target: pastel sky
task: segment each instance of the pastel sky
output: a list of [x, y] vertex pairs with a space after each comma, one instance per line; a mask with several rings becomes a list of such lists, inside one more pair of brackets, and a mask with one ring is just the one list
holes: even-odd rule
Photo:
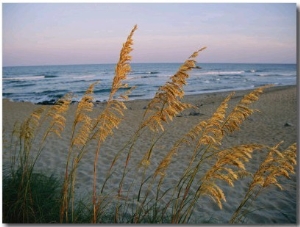
[[296, 63], [296, 4], [244, 3], [223, 4], [193, 3], [93, 3], [82, 4], [78, 3], [46, 3], [42, 4], [34, 3], [25, 4], [3, 3], [2, 7], [3, 66], [34, 65], [81, 64], [117, 63], [120, 50], [133, 26], [137, 23], [138, 29], [134, 35], [134, 49], [132, 53], [133, 63], [160, 62], [182, 62], [196, 50], [204, 46], [208, 48], [197, 58], [198, 62], [209, 63]]

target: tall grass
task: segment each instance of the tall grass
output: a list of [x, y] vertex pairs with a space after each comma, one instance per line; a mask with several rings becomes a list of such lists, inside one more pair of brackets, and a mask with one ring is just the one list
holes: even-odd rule
[[[283, 151], [279, 150], [279, 143], [273, 147], [261, 144], [240, 144], [225, 148], [221, 142], [230, 134], [240, 129], [241, 124], [256, 111], [250, 107], [257, 100], [267, 86], [258, 88], [247, 94], [228, 112], [228, 105], [235, 93], [229, 94], [215, 111], [210, 118], [200, 121], [181, 137], [175, 141], [169, 150], [165, 150], [162, 158], [156, 165], [152, 160], [159, 142], [163, 141], [167, 126], [184, 110], [197, 107], [183, 101], [185, 84], [190, 71], [197, 67], [196, 59], [202, 48], [193, 53], [167, 82], [159, 88], [154, 97], [149, 102], [137, 129], [120, 149], [116, 151], [107, 171], [100, 174], [104, 177], [102, 185], [98, 181], [98, 161], [102, 158], [103, 144], [109, 136], [113, 136], [124, 117], [128, 96], [132, 90], [125, 82], [130, 71], [130, 66], [133, 36], [138, 26], [134, 26], [121, 50], [108, 100], [104, 109], [97, 117], [90, 117], [94, 107], [93, 92], [97, 83], [92, 83], [79, 102], [73, 119], [65, 116], [73, 97], [69, 94], [60, 99], [56, 104], [49, 108], [43, 107], [34, 111], [22, 124], [16, 124], [11, 137], [9, 148], [13, 155], [10, 171], [3, 179], [4, 198], [4, 223], [17, 222], [50, 222], [73, 223], [79, 222], [106, 223], [191, 223], [195, 207], [202, 197], [207, 196], [222, 209], [227, 198], [222, 188], [225, 185], [234, 186], [235, 182], [243, 178], [252, 179], [244, 197], [228, 222], [239, 223], [247, 214], [244, 209], [264, 191], [274, 185], [283, 190], [278, 178], [293, 175], [296, 162], [296, 143]], [[48, 139], [60, 139], [67, 121], [72, 125], [68, 148], [64, 174], [59, 184], [53, 178], [35, 172], [34, 167], [39, 157], [46, 147]], [[91, 201], [83, 201], [76, 199], [75, 186], [79, 164], [88, 151], [94, 151], [93, 174]], [[168, 169], [177, 154], [184, 151], [189, 154], [190, 159], [173, 187], [167, 186], [165, 180], [168, 176]], [[267, 151], [266, 157], [255, 172], [248, 171], [244, 165], [252, 160], [253, 153], [258, 151]], [[122, 165], [120, 180], [115, 191], [107, 190], [106, 186], [110, 184], [113, 176]], [[138, 141], [145, 138], [145, 134], [149, 141], [149, 146], [138, 147]], [[139, 163], [132, 171], [132, 157], [140, 157]], [[136, 170], [137, 176], [132, 179], [129, 174]], [[47, 201], [38, 197], [47, 194]], [[121, 88], [128, 88], [124, 93], [119, 92]], [[138, 148], [139, 154], [134, 153]]]

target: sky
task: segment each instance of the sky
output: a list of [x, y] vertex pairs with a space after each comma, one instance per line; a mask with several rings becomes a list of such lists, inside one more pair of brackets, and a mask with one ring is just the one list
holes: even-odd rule
[[187, 59], [192, 53], [205, 45], [207, 49], [200, 54], [196, 61], [204, 63], [296, 63], [296, 15], [297, 7], [295, 3], [246, 3], [215, 3], [211, 4], [207, 3], [39, 3], [2, 3], [2, 66], [52, 65], [117, 63], [122, 46], [134, 25], [137, 24], [138, 28], [133, 37], [134, 42], [132, 56], [132, 63], [144, 63], [173, 62], [180, 63]]

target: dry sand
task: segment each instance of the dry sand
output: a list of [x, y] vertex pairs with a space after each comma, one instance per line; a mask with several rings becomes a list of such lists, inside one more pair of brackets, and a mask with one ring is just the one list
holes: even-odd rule
[[[250, 143], [258, 143], [272, 146], [283, 140], [282, 150], [297, 141], [297, 86], [284, 86], [265, 89], [259, 100], [251, 106], [260, 110], [249, 117], [242, 125], [241, 129], [224, 139], [222, 146], [227, 147], [234, 145]], [[166, 132], [156, 146], [151, 160], [150, 171], [154, 169], [175, 141], [201, 120], [208, 119], [230, 92], [216, 93], [186, 96], [184, 100], [199, 107], [199, 109], [185, 111], [170, 124], [166, 125]], [[297, 200], [296, 191], [296, 183], [297, 179], [294, 174], [290, 181], [282, 180], [285, 191], [281, 191], [276, 188], [271, 189], [256, 199], [254, 206], [259, 210], [248, 215], [245, 220], [248, 223], [296, 223], [296, 204]], [[106, 171], [115, 154], [136, 130], [147, 105], [147, 100], [126, 101], [127, 108], [124, 119], [118, 129], [114, 131], [114, 136], [107, 139], [101, 149], [98, 168], [98, 175], [99, 189], [103, 181]], [[222, 185], [227, 201], [223, 205], [222, 211], [211, 199], [205, 197], [199, 200], [191, 222], [195, 223], [209, 220], [225, 224], [229, 219], [241, 200], [247, 187], [247, 181], [240, 181], [235, 183], [235, 188], [226, 185]], [[36, 165], [36, 171], [43, 171], [47, 173], [53, 173], [59, 176], [63, 176], [72, 121], [68, 121], [61, 139], [54, 138], [48, 142]], [[24, 119], [39, 106], [29, 103], [13, 102], [3, 99], [3, 146], [9, 141], [9, 136], [15, 122]], [[76, 188], [77, 195], [82, 196], [90, 195], [92, 187], [92, 180], [94, 153], [95, 149], [91, 146], [79, 165]], [[133, 178], [137, 180], [142, 175], [136, 172], [136, 166], [151, 145], [151, 134], [141, 136], [138, 141], [133, 152], [130, 167], [134, 170], [129, 172], [125, 187], [125, 190]], [[173, 187], [178, 177], [187, 163], [190, 154], [183, 149], [175, 158], [169, 167], [163, 188]], [[116, 165], [115, 173], [106, 187], [107, 192], [115, 192], [122, 174], [125, 156], [123, 154]], [[257, 152], [246, 168], [253, 171], [265, 155]], [[229, 107], [235, 104], [247, 91], [237, 91]], [[97, 103], [91, 116], [97, 116], [103, 109], [104, 103]], [[10, 154], [4, 148], [3, 153], [3, 166], [8, 166]], [[77, 104], [72, 104], [67, 116], [72, 119]]]

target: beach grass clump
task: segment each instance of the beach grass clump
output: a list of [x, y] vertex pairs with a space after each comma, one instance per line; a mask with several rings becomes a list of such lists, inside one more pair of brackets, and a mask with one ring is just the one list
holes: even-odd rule
[[[137, 128], [121, 148], [116, 148], [106, 171], [99, 172], [99, 161], [105, 151], [104, 144], [108, 137], [114, 137], [115, 131], [124, 119], [127, 99], [133, 88], [125, 82], [131, 69], [130, 65], [133, 39], [137, 26], [134, 26], [120, 52], [120, 57], [116, 67], [109, 97], [104, 108], [96, 117], [91, 115], [94, 109], [94, 90], [98, 82], [91, 84], [77, 105], [73, 119], [66, 114], [71, 103], [71, 95], [67, 94], [50, 108], [43, 107], [34, 111], [23, 123], [15, 125], [9, 147], [13, 156], [10, 171], [3, 180], [4, 200], [4, 222], [43, 223], [57, 222], [68, 223], [194, 223], [195, 218], [194, 213], [196, 206], [207, 197], [216, 204], [220, 210], [224, 209], [223, 204], [231, 198], [224, 190], [224, 186], [229, 186], [233, 190], [245, 190], [244, 196], [237, 207], [232, 209], [232, 216], [227, 222], [232, 223], [241, 223], [245, 218], [252, 203], [262, 192], [275, 186], [284, 190], [279, 179], [288, 178], [295, 173], [296, 157], [296, 144], [292, 144], [286, 149], [281, 151], [278, 144], [272, 147], [267, 145], [254, 143], [242, 144], [233, 144], [228, 147], [224, 147], [223, 141], [233, 133], [238, 131], [245, 120], [257, 111], [252, 105], [269, 85], [257, 88], [241, 98], [233, 108], [229, 109], [230, 102], [234, 96], [234, 92], [229, 94], [209, 118], [201, 119], [178, 139], [174, 140], [172, 146], [164, 150], [158, 148], [169, 128], [165, 126], [177, 120], [176, 116], [189, 108], [198, 108], [184, 101], [184, 87], [191, 71], [200, 67], [196, 65], [196, 57], [206, 48], [201, 48], [195, 52], [180, 66], [178, 70], [165, 84], [160, 87], [145, 109], [143, 116]], [[35, 172], [34, 167], [41, 154], [46, 148], [48, 139], [61, 139], [67, 120], [72, 125], [67, 146], [65, 168], [61, 181]], [[75, 188], [78, 170], [82, 159], [88, 153], [93, 156], [92, 184], [83, 186], [92, 188], [92, 193], [83, 200], [78, 198]], [[176, 177], [176, 183], [170, 186], [168, 179], [170, 167], [176, 156], [184, 155], [189, 158], [186, 165]], [[254, 173], [247, 169], [247, 165], [258, 152], [266, 153], [266, 157]], [[246, 179], [250, 182], [247, 190], [234, 187], [237, 182]], [[153, 158], [159, 152], [161, 157], [157, 162], [153, 162]], [[117, 175], [119, 180], [117, 185], [113, 179]], [[146, 146], [139, 147], [141, 139]], [[137, 157], [138, 163], [133, 162], [133, 157]], [[47, 130], [41, 130], [43, 124]], [[115, 187], [108, 187], [111, 183]], [[210, 220], [216, 220], [211, 216]]]
[[[24, 174], [22, 168], [20, 168], [15, 171], [13, 176], [11, 175], [4, 174], [2, 183], [3, 191], [3, 223], [59, 223], [58, 212], [60, 205], [60, 195], [59, 190], [60, 186], [60, 182], [56, 179], [54, 175], [48, 176], [41, 173], [31, 173], [30, 179], [24, 178]], [[26, 183], [26, 187], [24, 186], [24, 182]]]

